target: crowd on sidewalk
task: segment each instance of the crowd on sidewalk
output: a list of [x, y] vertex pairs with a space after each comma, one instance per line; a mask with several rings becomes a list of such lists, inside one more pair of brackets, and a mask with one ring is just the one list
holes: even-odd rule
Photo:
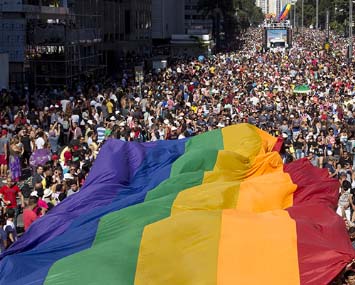
[[[314, 166], [328, 169], [330, 175], [341, 182], [341, 189], [338, 213], [346, 218], [351, 229], [354, 225], [355, 194], [355, 174], [354, 170], [355, 150], [355, 107], [354, 103], [355, 79], [352, 66], [348, 63], [346, 53], [346, 39], [336, 35], [330, 35], [331, 49], [327, 52], [324, 48], [326, 34], [319, 31], [305, 30], [303, 34], [295, 35], [293, 47], [283, 52], [262, 52], [261, 30], [250, 30], [243, 38], [245, 44], [241, 50], [188, 60], [178, 60], [170, 64], [167, 69], [146, 74], [143, 84], [139, 87], [132, 76], [125, 73], [120, 81], [109, 80], [104, 83], [83, 83], [74, 90], [52, 90], [38, 91], [22, 99], [5, 90], [0, 93], [0, 174], [4, 184], [0, 190], [2, 201], [1, 219], [0, 240], [6, 240], [8, 247], [16, 238], [16, 217], [23, 211], [23, 221], [25, 230], [36, 220], [65, 198], [79, 191], [101, 146], [110, 138], [134, 142], [180, 139], [230, 125], [245, 122], [255, 125], [275, 136], [282, 136], [284, 140], [283, 158], [286, 163], [296, 159], [307, 157]], [[302, 85], [308, 87], [308, 92], [296, 93], [293, 88]], [[0, 242], [0, 252], [6, 246]]]

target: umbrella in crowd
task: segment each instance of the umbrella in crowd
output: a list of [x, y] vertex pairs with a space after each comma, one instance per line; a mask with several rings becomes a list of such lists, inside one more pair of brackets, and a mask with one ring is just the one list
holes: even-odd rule
[[33, 153], [30, 157], [29, 164], [30, 162], [30, 166], [35, 168], [36, 167], [40, 165], [44, 165], [49, 161], [51, 160], [51, 154], [49, 149], [40, 149], [33, 152]]
[[307, 85], [299, 85], [295, 87], [293, 91], [294, 93], [303, 94], [309, 94], [311, 91], [310, 87]]

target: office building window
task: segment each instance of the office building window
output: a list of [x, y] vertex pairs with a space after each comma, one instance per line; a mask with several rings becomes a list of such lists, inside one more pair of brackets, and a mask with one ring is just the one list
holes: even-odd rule
[[131, 15], [130, 10], [125, 10], [125, 18], [124, 16], [125, 22], [125, 32], [126, 34], [130, 34], [131, 32]]

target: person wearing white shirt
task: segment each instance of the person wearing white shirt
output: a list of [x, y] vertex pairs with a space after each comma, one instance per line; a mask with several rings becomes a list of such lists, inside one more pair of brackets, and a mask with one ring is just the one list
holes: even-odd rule
[[70, 100], [64, 99], [60, 101], [62, 108], [63, 112], [67, 112], [66, 111], [67, 104], [70, 104]]
[[184, 133], [181, 133], [178, 137], [179, 140], [182, 139], [186, 138]]
[[75, 114], [74, 113], [71, 117], [71, 119], [73, 123], [77, 123], [78, 124], [80, 119], [79, 115]]
[[114, 102], [118, 102], [116, 101], [118, 100], [116, 95], [113, 93], [110, 94], [110, 99], [114, 100]]
[[39, 132], [38, 137], [35, 141], [36, 148], [39, 149], [43, 149], [45, 144], [45, 139], [44, 141], [43, 134], [44, 136], [43, 132]]

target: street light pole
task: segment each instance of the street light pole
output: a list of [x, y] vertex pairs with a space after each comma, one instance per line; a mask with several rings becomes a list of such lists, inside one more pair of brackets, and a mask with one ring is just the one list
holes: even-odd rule
[[303, 36], [304, 24], [304, 0], [302, 0], [302, 15], [301, 22], [302, 34]]
[[314, 28], [318, 29], [319, 21], [319, 0], [316, 0], [316, 27]]
[[330, 19], [330, 14], [328, 9], [326, 12], [326, 25], [327, 37], [327, 41], [329, 41], [330, 31], [330, 21], [329, 23]]
[[294, 28], [296, 31], [296, 9], [297, 11], [296, 6], [296, 1], [294, 4]]
[[353, 23], [353, 0], [349, 0], [349, 61], [350, 65], [352, 62], [353, 44], [353, 31], [352, 27]]
[[293, 14], [293, 28], [295, 32], [296, 28], [296, 6], [297, 0], [291, 0], [291, 4], [293, 7], [293, 11], [294, 9]]

